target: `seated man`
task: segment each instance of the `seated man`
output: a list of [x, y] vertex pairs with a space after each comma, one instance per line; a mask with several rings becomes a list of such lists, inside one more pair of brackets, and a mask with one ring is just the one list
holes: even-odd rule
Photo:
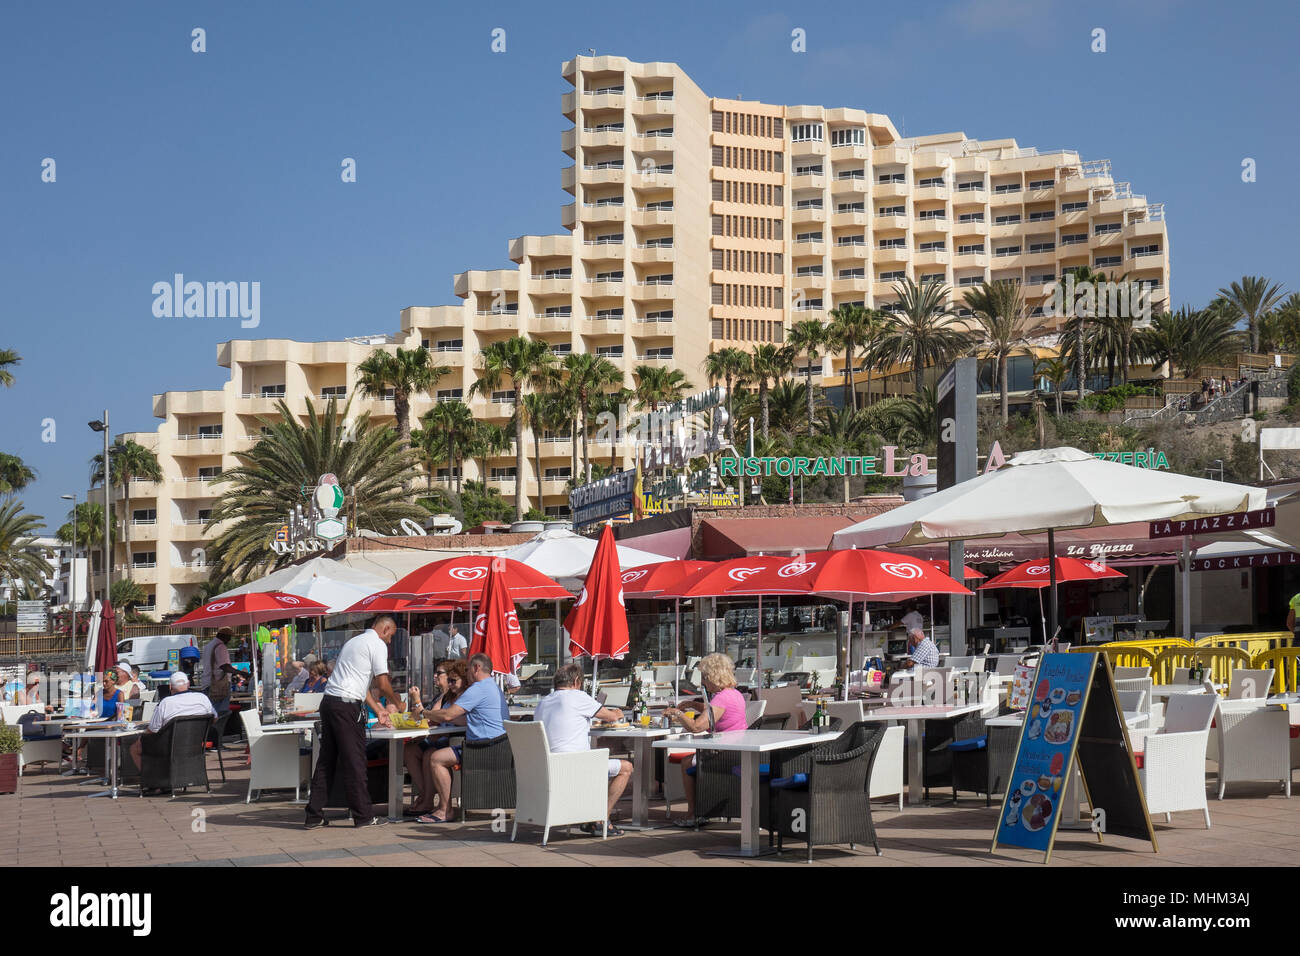
[[172, 674], [169, 681], [170, 695], [157, 702], [150, 720], [146, 733], [132, 742], [129, 751], [136, 767], [142, 767], [141, 755], [145, 741], [162, 730], [166, 724], [175, 718], [189, 716], [205, 716], [216, 717], [216, 712], [207, 694], [192, 690], [188, 676], [180, 670]]
[[[585, 673], [580, 665], [571, 663], [559, 668], [553, 680], [553, 691], [538, 703], [534, 718], [545, 727], [550, 750], [555, 753], [586, 751], [590, 748], [591, 719], [596, 718], [608, 721], [622, 720], [624, 716], [621, 710], [604, 706], [581, 689]], [[611, 812], [625, 790], [633, 770], [632, 762], [611, 758], [608, 762], [608, 788], [607, 817]], [[601, 832], [594, 822], [581, 825], [582, 832], [594, 835]], [[608, 835], [621, 836], [625, 832], [611, 824], [608, 828]]]
[[909, 666], [915, 666], [935, 668], [939, 666], [939, 653], [937, 647], [928, 635], [918, 625], [908, 629]]
[[[504, 727], [509, 718], [509, 703], [493, 678], [493, 663], [488, 655], [479, 653], [469, 659], [469, 685], [449, 707], [424, 712], [430, 724], [455, 723], [462, 715], [466, 718], [466, 740], [492, 740], [505, 734]], [[431, 779], [438, 801], [438, 809], [418, 818], [418, 822], [431, 824], [447, 822], [450, 818], [451, 773], [454, 766], [460, 762], [463, 750], [459, 745], [429, 751], [425, 756], [426, 778]]]

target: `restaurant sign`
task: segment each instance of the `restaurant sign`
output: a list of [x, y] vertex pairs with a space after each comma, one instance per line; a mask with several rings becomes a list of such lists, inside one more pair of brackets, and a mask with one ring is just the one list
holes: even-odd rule
[[904, 461], [904, 457], [897, 454], [897, 445], [887, 445], [882, 448], [883, 456], [857, 456], [822, 458], [792, 457], [726, 457], [718, 459], [718, 474], [720, 478], [737, 477], [813, 477], [817, 476], [840, 477], [875, 476], [890, 477], [918, 476], [931, 474], [928, 457], [920, 453], [912, 455]]
[[345, 520], [339, 516], [345, 496], [336, 476], [330, 472], [320, 476], [309, 497], [309, 508], [305, 513], [300, 505], [289, 512], [287, 522], [276, 530], [268, 547], [278, 554], [298, 554], [327, 550], [347, 533]]
[[1254, 568], [1264, 568], [1300, 565], [1300, 554], [1293, 552], [1269, 552], [1260, 554], [1192, 559], [1190, 567], [1194, 571], [1227, 570]]
[[1166, 520], [1151, 522], [1149, 528], [1149, 538], [1174, 537], [1209, 533], [1254, 530], [1267, 527], [1273, 527], [1276, 523], [1276, 512], [1273, 507], [1250, 511], [1180, 520]]

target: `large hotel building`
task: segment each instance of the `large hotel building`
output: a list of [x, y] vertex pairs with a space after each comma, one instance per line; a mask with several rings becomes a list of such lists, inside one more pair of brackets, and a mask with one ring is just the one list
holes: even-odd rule
[[[887, 309], [897, 280], [938, 278], [950, 286], [956, 303], [966, 287], [997, 279], [1020, 279], [1030, 308], [1040, 309], [1062, 271], [1084, 265], [1152, 284], [1157, 311], [1169, 298], [1168, 242], [1162, 208], [1113, 180], [1107, 160], [1083, 160], [1075, 151], [1022, 148], [1012, 139], [977, 141], [955, 133], [903, 138], [887, 116], [858, 109], [776, 105], [707, 96], [675, 63], [636, 63], [617, 56], [592, 56], [564, 63], [561, 110], [570, 127], [561, 133], [561, 185], [575, 200], [561, 208], [561, 234], [512, 238], [508, 244], [509, 268], [464, 271], [453, 278], [458, 304], [403, 308], [398, 333], [312, 343], [275, 339], [231, 341], [219, 346], [217, 360], [231, 375], [219, 390], [169, 391], [152, 398], [157, 432], [126, 435], [156, 452], [166, 480], [132, 484], [129, 555], [118, 534], [115, 573], [127, 572], [146, 591], [155, 615], [181, 610], [206, 578], [203, 525], [222, 487], [209, 482], [260, 436], [259, 417], [272, 416], [281, 397], [304, 418], [306, 399], [353, 398], [352, 411], [392, 422], [393, 400], [354, 395], [357, 365], [377, 347], [429, 347], [437, 364], [453, 369], [433, 394], [412, 398], [412, 423], [436, 401], [467, 401], [475, 416], [504, 424], [512, 414], [509, 391], [466, 399], [482, 348], [493, 341], [521, 334], [545, 340], [556, 353], [595, 352], [623, 368], [627, 386], [640, 363], [680, 368], [697, 388], [705, 385], [700, 363], [712, 348], [782, 341], [788, 326], [850, 303]], [[486, 480], [509, 498], [522, 477], [530, 505], [565, 515], [571, 451], [568, 436], [546, 435], [540, 476], [533, 473], [531, 440], [520, 477], [511, 451], [491, 462]], [[828, 389], [841, 384], [842, 358], [828, 355], [819, 366]], [[911, 390], [905, 374], [875, 382], [895, 393]], [[465, 462], [466, 477], [478, 478], [476, 463]]]

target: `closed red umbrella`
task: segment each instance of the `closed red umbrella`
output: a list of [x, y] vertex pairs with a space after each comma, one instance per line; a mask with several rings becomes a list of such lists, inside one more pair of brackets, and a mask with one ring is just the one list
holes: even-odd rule
[[481, 610], [474, 620], [469, 656], [480, 653], [487, 654], [493, 662], [494, 673], [514, 673], [519, 662], [527, 656], [517, 612], [508, 592], [503, 558], [497, 557], [490, 562], [482, 592], [483, 598]]
[[585, 655], [593, 658], [593, 692], [596, 686], [596, 662], [608, 658], [621, 659], [629, 650], [630, 640], [617, 550], [611, 524], [606, 524], [602, 531], [580, 596], [563, 623], [570, 636], [570, 652], [573, 657]]
[[117, 661], [117, 643], [115, 614], [108, 599], [104, 599], [102, 603], [101, 616], [95, 655], [94, 670], [96, 674], [101, 674], [115, 666]]
[[[1044, 643], [1051, 641], [1053, 636], [1048, 634], [1046, 618], [1042, 600], [1042, 590], [1052, 584], [1049, 562], [1045, 558], [1022, 563], [994, 577], [980, 586], [980, 590], [999, 588], [1027, 588], [1038, 589]], [[1097, 580], [1107, 578], [1126, 577], [1124, 573], [1107, 567], [1100, 561], [1085, 561], [1076, 558], [1059, 557], [1055, 559], [1056, 582]]]

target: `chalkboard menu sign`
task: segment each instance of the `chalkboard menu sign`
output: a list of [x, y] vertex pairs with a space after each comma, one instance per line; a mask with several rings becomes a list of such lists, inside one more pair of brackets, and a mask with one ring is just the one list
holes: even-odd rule
[[[1106, 657], [1095, 653], [1043, 654], [1034, 677], [1021, 737], [991, 848], [1009, 846], [1041, 851], [1048, 862], [1062, 814], [1068, 811], [1063, 802], [1076, 759], [1092, 806], [1101, 807], [1116, 825], [1111, 831], [1154, 841]], [[1078, 808], [1068, 808], [1072, 817]]]

